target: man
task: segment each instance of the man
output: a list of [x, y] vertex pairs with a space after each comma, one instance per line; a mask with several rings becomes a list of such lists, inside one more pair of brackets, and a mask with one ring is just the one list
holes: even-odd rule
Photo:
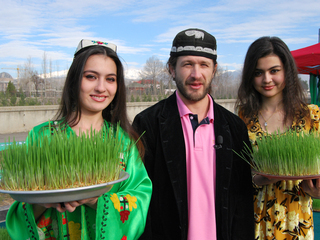
[[141, 239], [161, 239], [206, 240], [253, 239], [253, 228], [254, 224], [253, 215], [252, 184], [250, 166], [236, 154], [241, 152], [245, 143], [250, 146], [246, 127], [240, 118], [214, 102], [213, 98], [209, 94], [212, 80], [217, 68], [216, 40], [212, 35], [201, 29], [187, 29], [177, 34], [174, 40], [168, 62], [169, 71], [177, 85], [177, 91], [166, 99], [145, 110], [136, 116], [133, 124], [140, 134], [144, 132], [143, 138], [146, 148], [145, 163], [149, 176], [153, 183], [153, 192], [145, 231]]

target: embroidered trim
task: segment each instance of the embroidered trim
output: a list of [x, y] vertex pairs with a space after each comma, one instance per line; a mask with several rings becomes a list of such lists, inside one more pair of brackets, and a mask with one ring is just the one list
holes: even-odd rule
[[116, 193], [112, 194], [110, 198], [114, 205], [114, 207], [118, 212], [119, 210], [120, 218], [121, 222], [124, 223], [129, 219], [129, 216], [132, 210], [137, 208], [137, 203], [136, 205], [137, 199], [137, 198], [128, 194], [125, 196], [121, 195], [119, 198]]
[[70, 239], [81, 239], [81, 224], [79, 223], [75, 223], [74, 221], [70, 221], [70, 222], [68, 221], [69, 236]]
[[107, 222], [108, 219], [107, 216], [109, 213], [109, 207], [106, 205], [110, 202], [109, 201], [106, 196], [107, 195], [103, 195], [104, 201], [105, 202], [103, 210], [103, 214], [101, 224], [100, 239], [105, 239], [105, 236], [102, 235], [105, 233], [104, 228], [108, 225], [104, 222]]
[[35, 232], [32, 226], [30, 221], [29, 220], [27, 212], [26, 203], [23, 202], [22, 205], [24, 211], [25, 219], [27, 223], [27, 227], [29, 231], [29, 234], [33, 234], [30, 237], [30, 239], [34, 239], [37, 240], [37, 238], [35, 236]]
[[191, 36], [196, 36], [194, 37], [200, 39], [200, 37], [203, 41], [204, 37], [204, 32], [196, 30], [187, 30], [189, 31], [185, 31], [185, 34], [190, 37]]
[[85, 211], [85, 217], [86, 223], [88, 227], [87, 226], [88, 235], [91, 236], [92, 236], [91, 233], [92, 235], [91, 228], [91, 223], [89, 222], [89, 218], [88, 213], [89, 212]]
[[179, 46], [177, 49], [176, 46], [174, 46], [171, 48], [171, 52], [175, 52], [190, 51], [202, 52], [214, 55], [217, 55], [217, 51], [210, 48], [204, 48], [200, 46], [194, 47], [196, 46]]

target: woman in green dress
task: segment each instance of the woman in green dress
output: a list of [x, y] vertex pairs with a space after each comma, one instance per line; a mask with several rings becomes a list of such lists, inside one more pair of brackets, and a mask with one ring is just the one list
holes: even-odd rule
[[[307, 132], [319, 132], [319, 108], [315, 105], [307, 105], [304, 100], [304, 94], [299, 79], [295, 62], [286, 44], [280, 39], [276, 37], [261, 37], [251, 44], [246, 55], [243, 69], [242, 80], [239, 89], [236, 107], [239, 111], [239, 115], [247, 125], [250, 140], [254, 145], [256, 139], [262, 136], [277, 133], [281, 136], [291, 129]], [[313, 228], [312, 197], [320, 197], [320, 179], [316, 180], [313, 184], [312, 180], [296, 180], [270, 179], [255, 173], [252, 177], [254, 187], [255, 239], [301, 240], [314, 238]]]
[[[138, 239], [144, 230], [152, 189], [152, 185], [141, 159], [144, 151], [143, 146], [139, 140], [128, 152], [119, 164], [129, 175], [128, 179], [113, 186], [111, 190], [101, 196], [72, 202], [44, 204], [30, 204], [22, 202], [16, 202], [11, 206], [7, 215], [6, 226], [11, 238], [19, 240], [29, 239], [104, 239], [125, 240]], [[55, 130], [65, 131], [69, 134], [87, 134], [90, 130], [101, 131], [105, 134], [120, 122], [121, 132], [126, 140], [123, 147], [124, 153], [133, 142], [137, 140], [138, 136], [133, 129], [128, 120], [126, 110], [126, 98], [123, 67], [116, 52], [116, 46], [110, 43], [88, 40], [81, 40], [74, 56], [73, 62], [69, 70], [64, 87], [59, 111], [55, 120], [50, 122], [50, 127], [54, 126]], [[34, 127], [30, 132], [26, 142], [32, 141], [44, 135], [50, 136], [53, 132], [49, 127], [49, 121]]]

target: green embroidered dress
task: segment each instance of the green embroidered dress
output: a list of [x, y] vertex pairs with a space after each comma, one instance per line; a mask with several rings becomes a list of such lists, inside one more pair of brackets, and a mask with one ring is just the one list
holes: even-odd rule
[[[145, 227], [146, 219], [152, 191], [152, 183], [148, 176], [143, 163], [140, 158], [137, 148], [133, 146], [120, 164], [126, 172], [130, 175], [128, 179], [122, 182], [115, 184], [109, 192], [102, 195], [98, 200], [96, 210], [84, 205], [77, 207], [75, 211], [71, 213], [69, 212], [59, 213], [56, 209], [52, 208], [47, 209], [36, 223], [34, 218], [32, 205], [22, 202], [15, 202], [9, 209], [6, 220], [6, 227], [12, 239], [16, 240], [35, 239], [44, 239], [48, 240], [61, 239], [65, 240], [70, 239], [74, 240], [81, 239], [93, 240], [93, 239], [124, 240], [131, 240], [138, 239], [143, 232]], [[28, 137], [35, 137], [45, 135], [49, 136], [51, 132], [48, 128], [48, 121], [35, 127], [31, 130]], [[128, 147], [131, 141], [127, 134], [125, 134], [127, 146], [123, 146], [124, 150]], [[68, 125], [66, 128], [67, 134], [76, 134]], [[108, 132], [110, 124], [106, 122], [104, 131]]]

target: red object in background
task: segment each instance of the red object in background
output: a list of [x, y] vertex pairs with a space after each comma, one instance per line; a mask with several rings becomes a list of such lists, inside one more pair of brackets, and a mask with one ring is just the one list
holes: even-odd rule
[[319, 75], [320, 73], [320, 43], [319, 43], [307, 47], [291, 51], [291, 53], [294, 58], [296, 62], [297, 67], [300, 74], [309, 74], [311, 73], [315, 75]]

